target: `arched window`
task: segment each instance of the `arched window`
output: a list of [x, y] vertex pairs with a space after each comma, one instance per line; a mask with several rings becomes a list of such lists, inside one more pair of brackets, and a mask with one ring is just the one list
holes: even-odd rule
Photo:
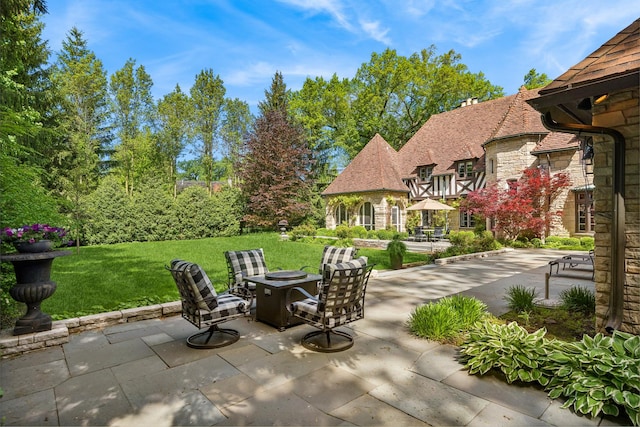
[[344, 221], [344, 223], [349, 224], [349, 214], [347, 209], [345, 205], [341, 204], [336, 207], [335, 213], [336, 225], [341, 225]]
[[366, 202], [361, 205], [359, 212], [358, 219], [358, 224], [365, 227], [368, 230], [375, 230], [375, 214], [373, 206], [370, 202]]

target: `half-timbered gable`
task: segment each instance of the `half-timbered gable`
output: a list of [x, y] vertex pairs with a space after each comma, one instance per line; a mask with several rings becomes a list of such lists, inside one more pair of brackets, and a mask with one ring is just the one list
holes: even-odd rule
[[[522, 87], [516, 94], [484, 102], [465, 101], [458, 109], [432, 116], [397, 153], [380, 135], [376, 135], [349, 165], [323, 193], [327, 202], [327, 227], [332, 227], [345, 221], [353, 225], [360, 224], [370, 229], [404, 224], [406, 214], [400, 207], [423, 199], [454, 200], [494, 182], [508, 183], [519, 179], [524, 169], [543, 166], [553, 173], [561, 171], [580, 177], [580, 145], [577, 139], [550, 131], [543, 126], [539, 113], [526, 102], [538, 96], [538, 91]], [[590, 233], [590, 209], [587, 203], [593, 203], [593, 197], [575, 192], [564, 194], [556, 209], [569, 213], [553, 222], [551, 232], [556, 235]], [[475, 224], [472, 217], [463, 212], [449, 214], [451, 228], [473, 228]], [[342, 200], [354, 204], [349, 207], [336, 202]], [[358, 195], [355, 199], [347, 200], [346, 195]]]

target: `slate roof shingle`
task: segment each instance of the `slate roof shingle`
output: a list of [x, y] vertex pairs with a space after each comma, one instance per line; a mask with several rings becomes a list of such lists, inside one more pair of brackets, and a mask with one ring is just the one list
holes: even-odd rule
[[397, 162], [397, 152], [377, 133], [327, 188], [323, 191], [322, 195], [332, 195], [383, 190], [408, 193], [409, 189], [403, 182], [399, 173]]

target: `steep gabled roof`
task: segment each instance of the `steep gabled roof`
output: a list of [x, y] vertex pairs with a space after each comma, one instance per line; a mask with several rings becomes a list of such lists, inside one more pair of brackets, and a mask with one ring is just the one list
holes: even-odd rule
[[454, 173], [456, 161], [476, 158], [481, 160], [477, 167], [481, 167], [484, 154], [483, 145], [488, 141], [525, 134], [546, 134], [550, 132], [544, 128], [541, 122], [539, 114], [524, 101], [538, 95], [536, 91], [530, 91], [523, 88], [517, 94], [466, 106], [447, 112], [432, 116], [399, 151], [399, 161], [402, 166], [402, 177], [416, 176], [418, 166], [435, 165], [433, 172], [435, 175]]
[[626, 75], [632, 73], [636, 75], [640, 66], [640, 17], [591, 54], [556, 79], [540, 91], [540, 95], [546, 95], [550, 93], [566, 90], [605, 80], [611, 80], [612, 77]]
[[531, 99], [529, 103], [537, 110], [544, 114], [551, 113], [556, 121], [560, 121], [564, 123], [591, 124], [591, 108], [582, 108], [581, 104], [589, 98], [637, 87], [640, 80], [640, 18], [636, 20], [591, 54], [557, 78], [551, 83], [539, 91], [539, 97]]
[[538, 90], [527, 90], [523, 85], [518, 93], [511, 97], [511, 101], [503, 117], [490, 137], [484, 142], [485, 144], [493, 140], [511, 137], [526, 134], [546, 134], [550, 132], [543, 126], [539, 113], [525, 102], [537, 96]]
[[329, 186], [323, 191], [321, 195], [343, 194], [348, 193], [378, 191], [380, 190], [397, 191], [408, 193], [408, 189], [402, 181], [397, 162], [397, 152], [377, 133]]

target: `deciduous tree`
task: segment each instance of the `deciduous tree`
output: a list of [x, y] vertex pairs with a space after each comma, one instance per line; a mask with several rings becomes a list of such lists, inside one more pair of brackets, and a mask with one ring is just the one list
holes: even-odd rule
[[167, 182], [172, 183], [174, 198], [177, 194], [176, 185], [178, 161], [179, 157], [192, 137], [193, 131], [193, 106], [189, 96], [182, 91], [179, 85], [176, 85], [174, 91], [163, 97], [157, 104], [157, 118], [158, 132], [156, 135], [156, 145], [159, 158], [158, 160], [162, 165]]
[[552, 217], [556, 215], [560, 215], [562, 211], [552, 210], [553, 202], [560, 194], [562, 189], [570, 185], [569, 176], [565, 173], [557, 173], [551, 176], [546, 170], [533, 168], [524, 170], [521, 179], [516, 182], [506, 183], [495, 183], [484, 188], [469, 193], [466, 199], [462, 201], [460, 208], [468, 212], [491, 220], [495, 225], [494, 231], [507, 240], [513, 240], [522, 235], [529, 237], [545, 237], [548, 232]]
[[204, 169], [204, 178], [211, 195], [211, 184], [214, 179], [214, 165], [215, 161], [214, 154], [219, 148], [221, 120], [222, 118], [226, 90], [222, 80], [219, 75], [214, 75], [213, 70], [209, 69], [200, 72], [196, 77], [195, 82], [190, 91], [194, 109], [194, 129], [198, 145], [202, 165]]
[[135, 180], [148, 171], [152, 143], [151, 136], [155, 112], [155, 105], [151, 94], [152, 80], [142, 65], [135, 68], [135, 60], [129, 59], [122, 68], [112, 75], [110, 81], [110, 90], [112, 97], [112, 112], [119, 142], [116, 148], [115, 157], [120, 178], [124, 182], [125, 190], [129, 195], [133, 195]]
[[266, 99], [260, 105], [261, 114], [256, 120], [252, 130], [246, 138], [238, 169], [241, 177], [243, 194], [247, 202], [247, 211], [243, 218], [248, 224], [265, 227], [274, 226], [283, 218], [293, 224], [298, 223], [311, 212], [310, 195], [312, 188], [310, 173], [312, 162], [312, 154], [308, 147], [302, 128], [294, 123], [286, 111], [286, 87], [279, 72], [275, 74], [270, 91], [265, 91]]

